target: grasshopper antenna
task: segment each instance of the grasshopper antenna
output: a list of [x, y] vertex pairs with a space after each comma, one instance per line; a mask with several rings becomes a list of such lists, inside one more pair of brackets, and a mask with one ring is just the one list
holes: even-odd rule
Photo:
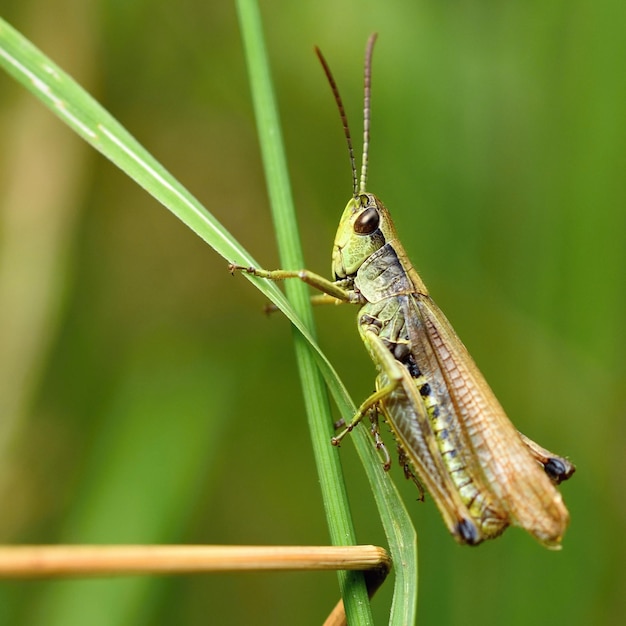
[[377, 33], [373, 33], [369, 38], [366, 47], [364, 71], [364, 84], [363, 139], [362, 162], [359, 189], [359, 193], [362, 194], [366, 192], [370, 132], [370, 111], [371, 89], [371, 75], [373, 48], [377, 38]]
[[[330, 86], [336, 103], [338, 108], [348, 148], [353, 180], [353, 197], [356, 198], [359, 193], [359, 185], [357, 177], [356, 163], [354, 153], [353, 145], [344, 106], [338, 88], [331, 71], [326, 61], [319, 48], [315, 46], [315, 51], [318, 58], [321, 63]], [[363, 173], [361, 176], [361, 186], [363, 186]]]

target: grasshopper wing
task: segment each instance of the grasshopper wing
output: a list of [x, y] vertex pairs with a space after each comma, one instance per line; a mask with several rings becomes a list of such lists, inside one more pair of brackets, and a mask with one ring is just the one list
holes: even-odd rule
[[422, 346], [435, 355], [460, 426], [470, 444], [471, 454], [480, 468], [486, 485], [509, 514], [512, 522], [526, 530], [547, 547], [558, 548], [569, 521], [569, 514], [557, 489], [536, 461], [512, 424], [465, 347], [444, 315], [428, 295], [416, 294], [414, 300], [424, 332], [420, 333], [420, 338], [426, 338], [429, 346]]

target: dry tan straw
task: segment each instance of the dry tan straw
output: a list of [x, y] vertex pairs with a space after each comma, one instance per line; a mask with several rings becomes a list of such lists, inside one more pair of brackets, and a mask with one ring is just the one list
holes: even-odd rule
[[388, 569], [390, 564], [388, 555], [383, 548], [372, 546], [325, 547], [321, 546], [219, 546], [194, 545], [184, 546], [117, 545], [43, 546], [20, 546], [0, 548], [0, 578], [64, 577], [71, 576], [113, 576], [133, 574], [194, 573], [207, 572], [289, 570], [363, 570], [380, 568]]

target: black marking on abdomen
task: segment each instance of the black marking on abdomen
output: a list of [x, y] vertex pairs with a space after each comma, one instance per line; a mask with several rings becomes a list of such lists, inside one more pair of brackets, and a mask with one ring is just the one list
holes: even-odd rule
[[421, 372], [414, 358], [413, 354], [409, 354], [406, 360], [405, 364], [407, 367], [412, 378], [418, 378], [421, 376]]

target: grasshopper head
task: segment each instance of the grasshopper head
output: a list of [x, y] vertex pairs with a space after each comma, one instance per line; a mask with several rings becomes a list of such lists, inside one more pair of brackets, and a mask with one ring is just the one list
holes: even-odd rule
[[396, 238], [395, 230], [388, 211], [375, 195], [368, 193], [361, 193], [349, 201], [343, 213], [335, 238], [332, 257], [332, 271], [336, 279], [342, 279], [347, 277], [354, 276], [363, 263], [375, 252], [388, 242]]

